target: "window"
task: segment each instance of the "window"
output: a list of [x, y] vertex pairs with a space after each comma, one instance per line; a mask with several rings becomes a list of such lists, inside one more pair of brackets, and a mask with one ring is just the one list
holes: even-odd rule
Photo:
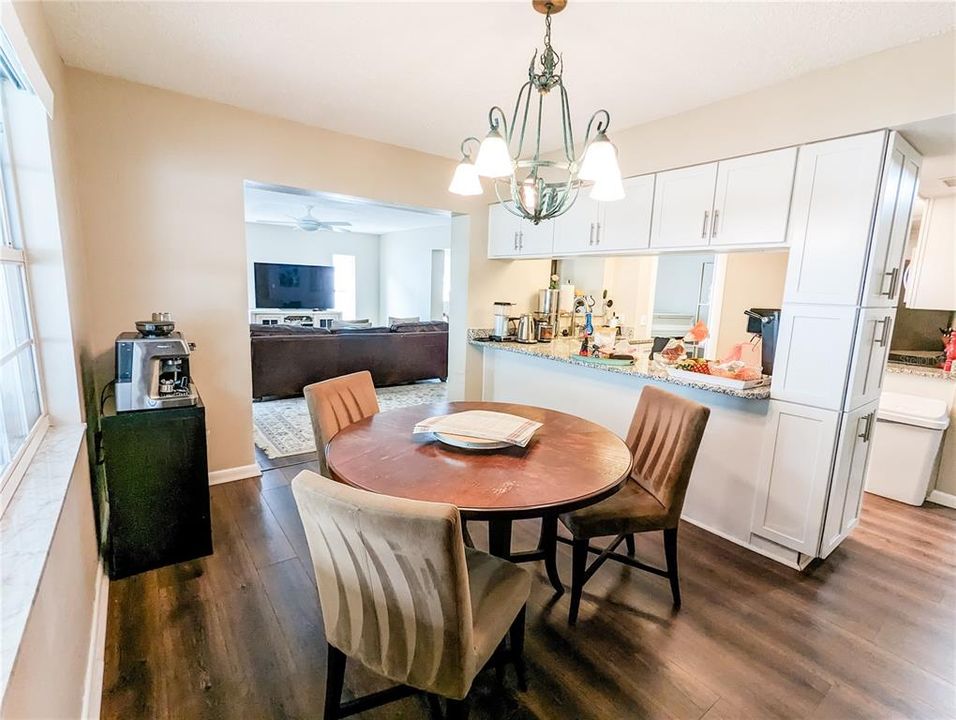
[[0, 83], [0, 187], [0, 489], [4, 489], [11, 477], [19, 459], [41, 426], [44, 409], [38, 378], [37, 355], [26, 269], [26, 261], [20, 234], [16, 189], [12, 177], [5, 109], [2, 100], [6, 93], [16, 91], [4, 76]]
[[347, 255], [333, 254], [332, 260], [334, 271], [334, 310], [341, 312], [343, 320], [351, 320], [356, 319], [356, 281], [355, 256]]

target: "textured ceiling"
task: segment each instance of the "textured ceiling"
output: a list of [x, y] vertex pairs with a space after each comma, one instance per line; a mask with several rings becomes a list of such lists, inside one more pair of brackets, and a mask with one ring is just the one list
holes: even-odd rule
[[312, 216], [323, 222], [351, 222], [349, 231], [379, 235], [384, 233], [450, 225], [450, 215], [446, 212], [389, 205], [351, 197], [327, 193], [318, 193], [299, 189], [265, 185], [250, 182], [245, 184], [245, 222], [262, 223], [293, 223], [295, 218], [305, 216], [310, 206]]
[[[541, 44], [543, 21], [527, 2], [446, 3], [51, 2], [44, 7], [61, 54], [70, 65], [322, 127], [452, 157], [464, 135], [486, 133], [487, 108], [498, 103], [510, 113], [519, 86], [524, 81], [533, 49]], [[956, 2], [849, 3], [772, 2], [760, 3], [608, 3], [574, 0], [553, 22], [553, 43], [566, 62], [565, 79], [578, 138], [591, 112], [604, 106], [612, 114], [612, 129], [632, 126], [766, 86], [811, 71], [952, 29]], [[546, 149], [557, 145], [557, 133], [545, 134]]]

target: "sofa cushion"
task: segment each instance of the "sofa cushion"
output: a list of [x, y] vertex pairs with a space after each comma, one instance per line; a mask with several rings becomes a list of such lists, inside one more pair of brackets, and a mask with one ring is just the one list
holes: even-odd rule
[[400, 333], [437, 332], [448, 332], [448, 323], [443, 321], [426, 321], [422, 322], [394, 324], [390, 327], [391, 332]]
[[388, 333], [391, 329], [382, 326], [374, 327], [368, 326], [370, 327], [355, 327], [333, 328], [332, 333], [336, 335], [349, 334], [365, 334]]
[[328, 335], [330, 331], [325, 328], [318, 328], [305, 326], [284, 324], [272, 325], [254, 324], [250, 324], [250, 337], [256, 337], [286, 335]]
[[404, 317], [388, 316], [388, 325], [390, 326], [400, 324], [418, 323], [422, 319], [418, 316], [408, 317]]
[[332, 330], [351, 329], [359, 329], [371, 327], [371, 320], [367, 319], [347, 320], [333, 320], [331, 326]]

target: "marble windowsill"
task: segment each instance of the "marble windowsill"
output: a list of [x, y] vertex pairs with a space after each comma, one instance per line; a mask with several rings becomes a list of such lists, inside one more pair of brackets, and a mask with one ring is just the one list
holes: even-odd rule
[[924, 366], [891, 362], [886, 365], [886, 373], [909, 375], [938, 379], [946, 381], [956, 381], [956, 372], [952, 373], [948, 373], [941, 369], [936, 367]]
[[469, 344], [482, 348], [532, 356], [563, 363], [588, 367], [600, 372], [606, 372], [631, 376], [746, 399], [761, 400], [770, 398], [770, 389], [769, 385], [743, 390], [738, 390], [705, 383], [690, 382], [671, 377], [665, 372], [652, 365], [646, 359], [638, 359], [633, 366], [616, 366], [600, 365], [581, 360], [577, 355], [578, 342], [560, 338], [548, 343], [524, 344], [513, 342], [493, 342], [482, 339], [477, 332], [469, 336]]
[[5, 692], [31, 609], [33, 605], [85, 432], [85, 424], [50, 427], [44, 436], [21, 481], [17, 490], [0, 519], [0, 629], [0, 697]]

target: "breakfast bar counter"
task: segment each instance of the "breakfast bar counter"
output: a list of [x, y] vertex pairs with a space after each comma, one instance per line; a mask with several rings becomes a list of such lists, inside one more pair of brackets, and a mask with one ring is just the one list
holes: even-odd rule
[[645, 356], [638, 358], [633, 365], [627, 366], [598, 364], [578, 356], [580, 341], [567, 338], [559, 338], [547, 343], [528, 344], [515, 342], [500, 342], [477, 338], [472, 338], [469, 343], [482, 348], [526, 355], [562, 363], [576, 365], [589, 368], [599, 372], [612, 373], [677, 385], [752, 400], [764, 400], [770, 397], [770, 385], [740, 390], [702, 382], [698, 383], [672, 377], [653, 363]]

